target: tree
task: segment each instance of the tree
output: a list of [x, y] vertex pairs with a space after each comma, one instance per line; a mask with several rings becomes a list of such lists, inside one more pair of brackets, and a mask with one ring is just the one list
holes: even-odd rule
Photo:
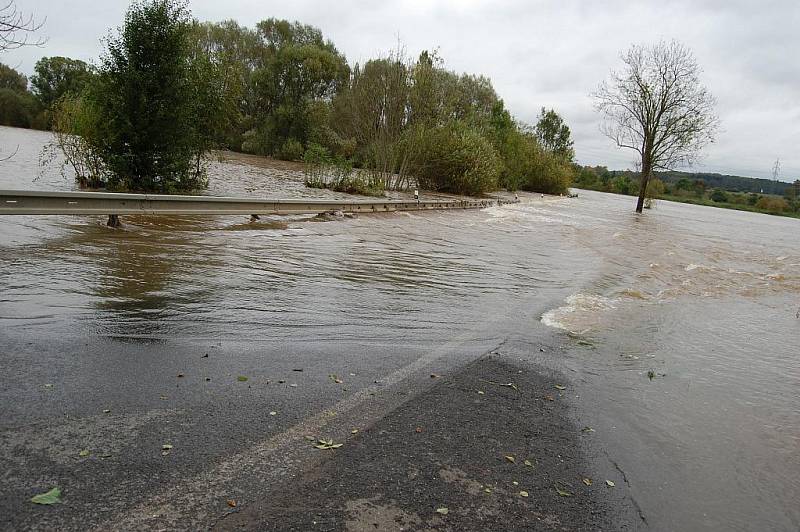
[[281, 155], [284, 147], [306, 143], [315, 124], [310, 124], [309, 108], [314, 101], [329, 101], [348, 77], [349, 69], [345, 57], [340, 54], [332, 42], [324, 39], [320, 30], [311, 26], [271, 18], [257, 24], [256, 32], [261, 53], [252, 80], [259, 122], [257, 129], [258, 140], [256, 150], [271, 154]]
[[38, 116], [40, 111], [40, 107], [37, 101], [27, 88], [28, 82], [26, 77], [12, 68], [0, 63], [0, 125], [28, 128], [39, 125]]
[[23, 46], [30, 45], [39, 46], [45, 43], [41, 38], [35, 41], [29, 42], [28, 38], [33, 33], [40, 29], [44, 22], [36, 22], [32, 15], [26, 15], [17, 8], [14, 0], [7, 0], [4, 5], [0, 5], [0, 52], [19, 48]]
[[32, 90], [44, 107], [49, 108], [54, 102], [68, 93], [77, 95], [83, 90], [92, 75], [92, 68], [84, 61], [63, 57], [57, 56], [53, 57], [44, 57], [35, 64], [35, 74], [31, 79]]
[[561, 116], [552, 109], [547, 110], [543, 107], [534, 130], [541, 146], [546, 150], [561, 157], [566, 161], [572, 162], [574, 156], [574, 150], [569, 127], [565, 124]]
[[655, 169], [669, 170], [677, 166], [694, 164], [704, 146], [713, 141], [718, 120], [714, 113], [715, 99], [700, 82], [701, 69], [689, 49], [676, 41], [662, 42], [649, 46], [636, 45], [620, 55], [624, 65], [622, 72], [612, 71], [608, 80], [602, 82], [593, 95], [596, 109], [604, 118], [602, 130], [618, 147], [631, 149], [637, 152], [641, 161], [641, 182], [636, 212], [642, 212], [648, 180]]
[[27, 91], [28, 81], [26, 77], [14, 69], [4, 64], [0, 63], [0, 89], [8, 89], [20, 93], [26, 93]]
[[131, 4], [119, 34], [110, 38], [95, 81], [89, 85], [81, 109], [94, 117], [99, 129], [93, 137], [92, 148], [102, 160], [108, 172], [108, 186], [117, 189], [170, 192], [193, 190], [204, 185], [203, 158], [216, 134], [215, 129], [219, 112], [219, 84], [213, 66], [191, 40], [192, 19], [184, 0], [146, 0]]

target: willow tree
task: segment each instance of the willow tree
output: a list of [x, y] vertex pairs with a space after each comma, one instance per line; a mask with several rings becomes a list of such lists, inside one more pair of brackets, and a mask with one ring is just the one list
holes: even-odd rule
[[635, 150], [640, 157], [641, 171], [640, 189], [636, 211], [642, 213], [648, 182], [654, 170], [669, 170], [679, 166], [690, 166], [697, 160], [703, 147], [714, 141], [718, 120], [714, 113], [715, 99], [700, 81], [701, 70], [690, 49], [675, 41], [661, 42], [648, 46], [635, 45], [620, 55], [624, 65], [622, 71], [612, 71], [609, 78], [601, 83], [594, 94], [595, 107], [603, 116], [602, 132], [620, 147]]

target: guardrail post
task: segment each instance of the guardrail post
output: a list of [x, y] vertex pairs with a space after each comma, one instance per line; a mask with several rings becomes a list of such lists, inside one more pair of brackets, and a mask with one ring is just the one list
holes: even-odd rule
[[115, 228], [118, 228], [122, 226], [121, 222], [119, 218], [119, 215], [113, 214], [112, 214], [108, 216], [107, 225], [107, 226]]

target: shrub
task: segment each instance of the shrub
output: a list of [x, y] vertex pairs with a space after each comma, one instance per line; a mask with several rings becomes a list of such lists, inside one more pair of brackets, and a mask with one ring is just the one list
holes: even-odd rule
[[374, 196], [384, 196], [384, 190], [381, 182], [376, 182], [370, 178], [370, 173], [362, 170], [353, 171], [352, 160], [340, 156], [332, 157], [326, 148], [316, 143], [311, 143], [303, 156], [305, 164], [305, 185], [314, 188], [325, 188], [341, 192]]
[[719, 189], [715, 189], [710, 196], [710, 199], [715, 202], [728, 202], [729, 200], [728, 195], [723, 191]]
[[502, 167], [502, 162], [491, 143], [477, 131], [462, 123], [455, 122], [440, 128], [425, 129], [419, 136], [419, 150], [412, 166], [420, 187], [440, 191], [469, 195], [479, 195], [497, 188], [498, 180]]
[[789, 209], [789, 203], [784, 198], [765, 196], [758, 200], [755, 206], [760, 209], [772, 212], [782, 212]]
[[522, 131], [516, 130], [507, 136], [503, 149], [504, 179], [506, 187], [510, 190], [518, 188], [528, 191], [552, 194], [559, 194], [566, 193], [575, 173], [572, 164], [560, 156], [543, 149], [533, 135]]
[[54, 142], [44, 148], [42, 155], [42, 166], [55, 160], [55, 150], [60, 150], [64, 156], [61, 168], [62, 175], [66, 176], [66, 167], [71, 167], [75, 175], [75, 179], [81, 187], [100, 188], [106, 186], [109, 175], [105, 164], [93, 146], [98, 144], [97, 133], [100, 128], [100, 117], [96, 107], [88, 100], [67, 94], [52, 105], [52, 128], [54, 135]]
[[278, 159], [293, 161], [301, 160], [305, 151], [302, 143], [294, 138], [289, 137], [275, 154]]

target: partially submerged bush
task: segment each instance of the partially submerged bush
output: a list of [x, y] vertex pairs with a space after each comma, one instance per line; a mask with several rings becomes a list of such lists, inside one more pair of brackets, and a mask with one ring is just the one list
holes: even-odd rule
[[310, 144], [303, 157], [305, 164], [306, 186], [314, 188], [325, 188], [341, 192], [373, 196], [384, 196], [383, 182], [373, 180], [369, 172], [362, 170], [353, 170], [352, 160], [339, 156], [331, 156], [327, 149], [315, 143]]
[[281, 147], [276, 153], [276, 158], [284, 160], [293, 161], [301, 160], [304, 153], [304, 149], [302, 143], [296, 139], [290, 137], [285, 141]]
[[81, 188], [101, 188], [106, 186], [109, 175], [108, 170], [98, 152], [92, 147], [100, 141], [97, 137], [100, 115], [91, 102], [84, 98], [67, 94], [56, 102], [52, 108], [52, 128], [54, 135], [54, 142], [45, 147], [42, 156], [42, 163], [47, 164], [55, 159], [57, 149], [65, 156], [61, 168], [61, 174], [66, 176], [66, 167], [72, 167], [75, 179]]
[[504, 162], [507, 176], [506, 180], [516, 185], [522, 190], [552, 194], [559, 194], [566, 193], [573, 178], [573, 169], [570, 163], [557, 155], [543, 149], [532, 135], [522, 132], [514, 132], [508, 140], [508, 148], [505, 152]]
[[491, 143], [477, 131], [460, 122], [454, 122], [440, 128], [425, 129], [420, 135], [419, 150], [414, 162], [413, 173], [417, 179], [420, 187], [440, 191], [469, 195], [479, 195], [496, 189], [502, 165], [501, 161]]

